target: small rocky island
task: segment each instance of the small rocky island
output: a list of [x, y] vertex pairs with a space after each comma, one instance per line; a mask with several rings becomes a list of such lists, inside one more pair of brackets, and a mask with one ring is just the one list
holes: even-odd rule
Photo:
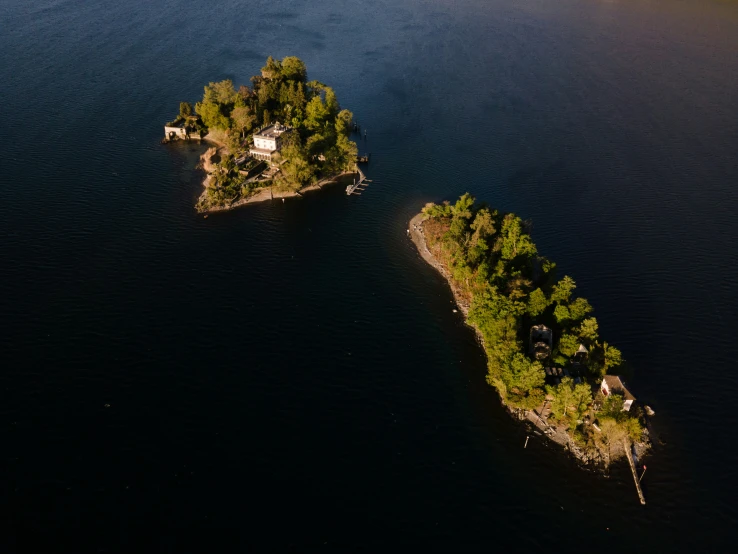
[[212, 82], [204, 88], [204, 98], [193, 107], [189, 102], [181, 102], [179, 117], [165, 125], [165, 142], [180, 140], [203, 140], [215, 144], [201, 157], [201, 167], [208, 173], [204, 183], [205, 188], [195, 208], [204, 213], [230, 209], [250, 202], [295, 196], [352, 175], [356, 168], [358, 150], [355, 142], [349, 139], [353, 127], [353, 115], [348, 109], [342, 109], [332, 88], [318, 81], [308, 81], [306, 65], [298, 57], [286, 57], [280, 61], [269, 57], [259, 76], [251, 77], [251, 87], [242, 85], [236, 90], [231, 80]]
[[[476, 331], [488, 358], [487, 380], [497, 391], [508, 410], [521, 419], [526, 419], [542, 433], [567, 448], [584, 463], [606, 466], [617, 457], [626, 456], [636, 477], [635, 459], [649, 448], [645, 416], [654, 413], [646, 406], [641, 407], [624, 384], [625, 377], [632, 373], [618, 349], [601, 338], [596, 318], [592, 316], [593, 309], [587, 299], [575, 295], [576, 284], [569, 275], [557, 280], [554, 263], [540, 255], [529, 233], [529, 225], [513, 213], [501, 213], [477, 202], [467, 193], [455, 203], [428, 204], [412, 219], [408, 230], [422, 257], [448, 280], [458, 305], [466, 317], [466, 322]], [[639, 498], [645, 503], [637, 478]]]

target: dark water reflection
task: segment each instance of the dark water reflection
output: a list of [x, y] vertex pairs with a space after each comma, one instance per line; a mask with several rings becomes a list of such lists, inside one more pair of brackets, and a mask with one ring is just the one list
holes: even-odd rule
[[[0, 194], [0, 304], [3, 316], [2, 428], [6, 551], [74, 550], [80, 540], [101, 551], [130, 551], [145, 544], [170, 552], [323, 545], [477, 550], [497, 545], [507, 548], [679, 550], [724, 546], [736, 515], [732, 399], [737, 391], [732, 320], [738, 304], [735, 288], [738, 120], [738, 16], [734, 4], [717, 2], [485, 1], [320, 1], [297, 6], [287, 2], [43, 2], [0, 5], [4, 31], [0, 36], [0, 94], [6, 133]], [[536, 241], [595, 305], [602, 330], [636, 367], [635, 391], [655, 408], [661, 440], [644, 482], [649, 505], [638, 506], [627, 467], [615, 467], [609, 479], [578, 471], [564, 455], [535, 439], [523, 450], [525, 432], [505, 415], [484, 380], [484, 356], [455, 313], [445, 284], [417, 256], [405, 236], [406, 221], [425, 202], [466, 192], [534, 220]], [[181, 99], [196, 99], [209, 79], [248, 80], [268, 54], [302, 56], [312, 76], [332, 85], [367, 130], [373, 185], [358, 199], [334, 190], [298, 201], [260, 205], [202, 220], [191, 209], [198, 194], [197, 147], [161, 147], [161, 126]]]

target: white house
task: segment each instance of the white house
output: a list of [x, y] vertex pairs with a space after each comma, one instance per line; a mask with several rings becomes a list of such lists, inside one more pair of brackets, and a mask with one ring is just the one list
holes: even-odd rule
[[271, 161], [274, 154], [280, 151], [282, 139], [284, 134], [291, 130], [292, 128], [282, 125], [278, 121], [277, 123], [263, 129], [253, 135], [254, 146], [249, 150], [250, 155], [257, 159]]
[[625, 411], [629, 411], [635, 399], [635, 398], [628, 390], [623, 383], [619, 376], [607, 375], [603, 379], [600, 388], [601, 391], [604, 396], [608, 396], [611, 394], [617, 394], [622, 395], [624, 400], [622, 410]]

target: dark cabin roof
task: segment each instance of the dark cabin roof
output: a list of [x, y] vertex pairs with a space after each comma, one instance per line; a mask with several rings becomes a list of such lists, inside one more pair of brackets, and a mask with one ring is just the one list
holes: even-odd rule
[[626, 387], [623, 382], [619, 376], [610, 375], [606, 375], [603, 379], [604, 382], [606, 382], [609, 389], [612, 393], [619, 394], [623, 396], [625, 400], [635, 400], [635, 398]]

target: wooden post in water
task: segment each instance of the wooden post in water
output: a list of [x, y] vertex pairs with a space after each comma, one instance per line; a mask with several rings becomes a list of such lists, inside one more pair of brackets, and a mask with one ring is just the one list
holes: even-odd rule
[[642, 490], [631, 451], [630, 444], [627, 440], [623, 440], [623, 445], [632, 473], [636, 487], [639, 498], [642, 505], [646, 504], [645, 498]]

